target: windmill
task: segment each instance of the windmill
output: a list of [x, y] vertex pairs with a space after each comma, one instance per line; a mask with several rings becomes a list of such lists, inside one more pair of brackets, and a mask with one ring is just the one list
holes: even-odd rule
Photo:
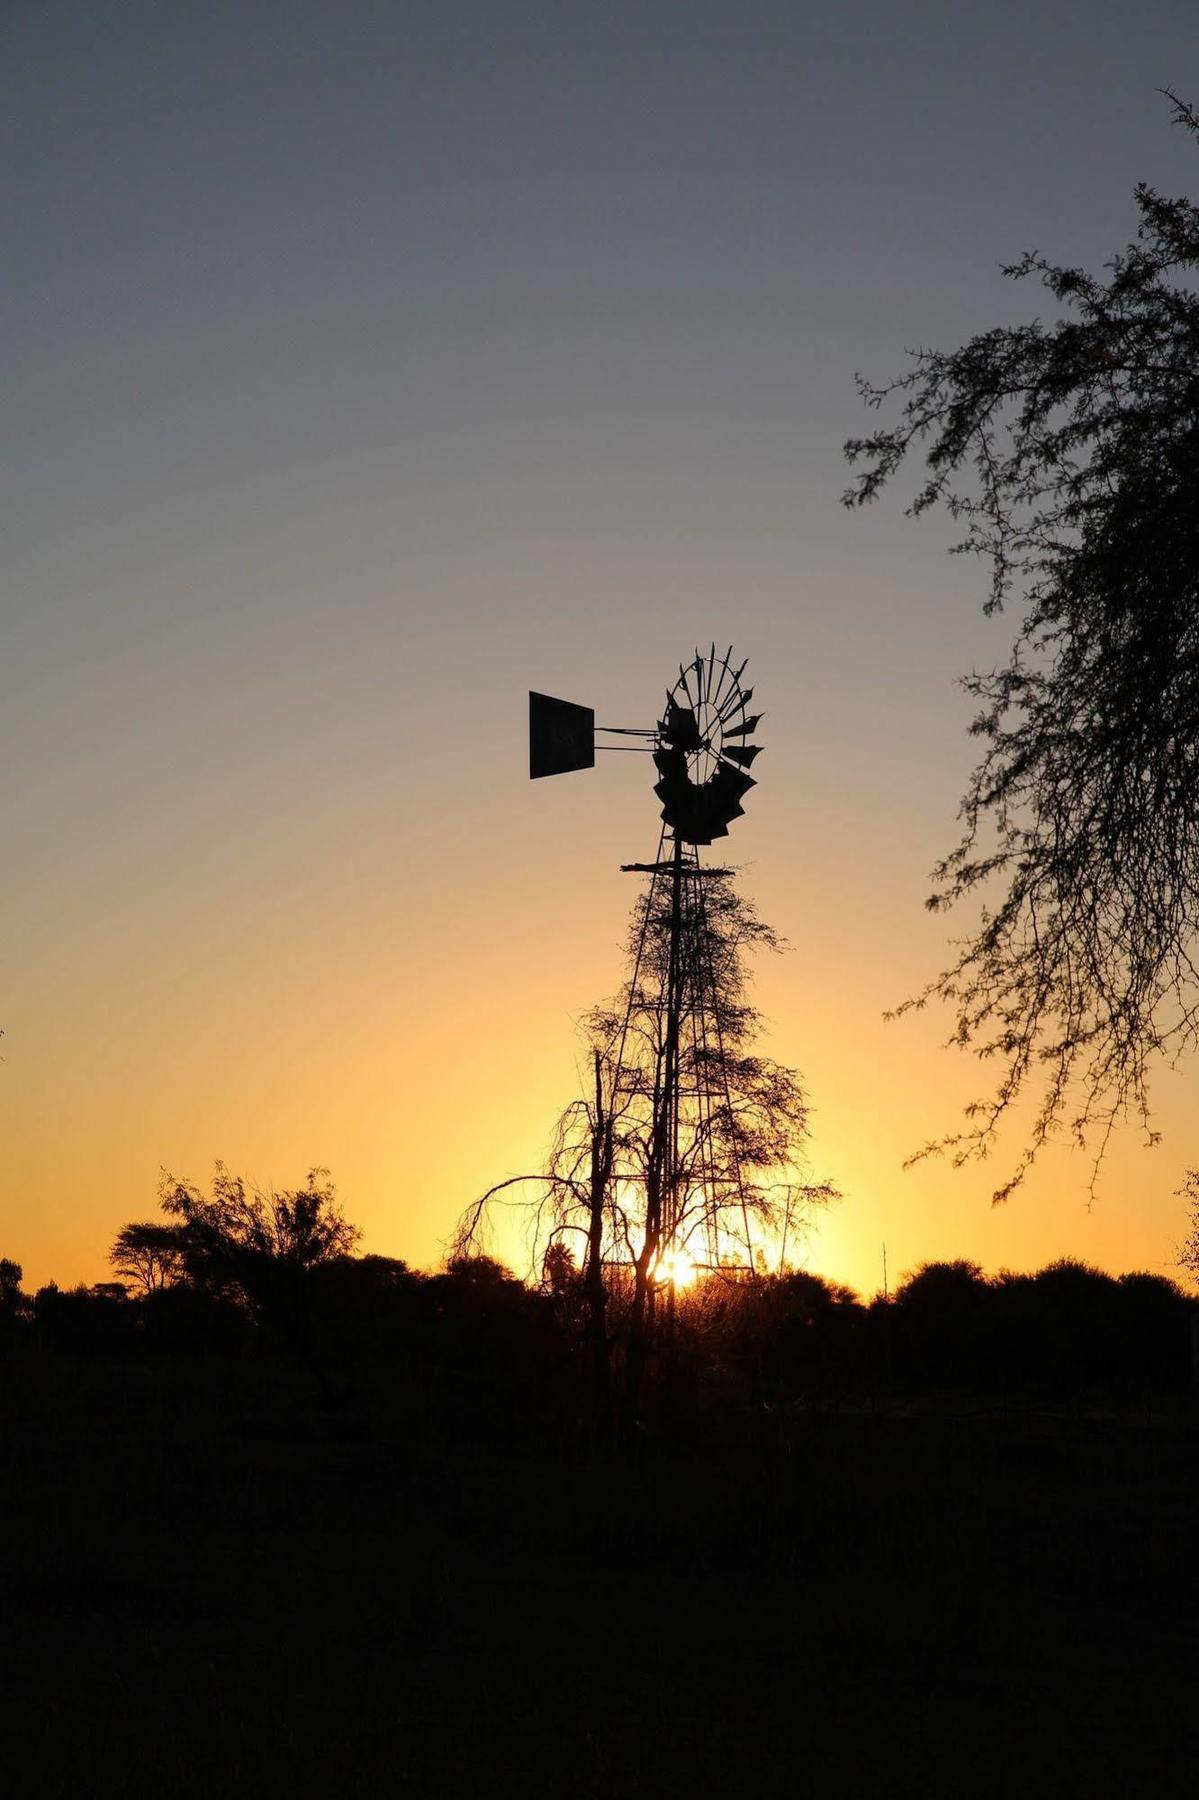
[[[530, 779], [594, 768], [597, 750], [639, 751], [653, 758], [662, 829], [653, 862], [621, 864], [624, 871], [648, 877], [622, 1016], [614, 1014], [601, 1090], [600, 1058], [596, 1058], [596, 1116], [607, 1120], [610, 1181], [614, 1190], [636, 1188], [637, 1242], [630, 1239], [625, 1209], [609, 1241], [609, 1256], [633, 1262], [639, 1280], [674, 1290], [692, 1269], [753, 1270], [754, 1249], [725, 1049], [728, 974], [721, 964], [721, 936], [710, 908], [726, 893], [730, 869], [702, 865], [701, 850], [727, 835], [755, 781], [748, 771], [761, 751], [752, 738], [762, 716], [748, 712], [754, 690], [743, 684], [746, 661], [734, 668], [732, 647], [719, 659], [714, 645], [680, 668], [658, 720], [651, 727], [596, 726], [593, 708], [530, 691]], [[621, 1147], [634, 1144], [638, 1155], [621, 1167]]]

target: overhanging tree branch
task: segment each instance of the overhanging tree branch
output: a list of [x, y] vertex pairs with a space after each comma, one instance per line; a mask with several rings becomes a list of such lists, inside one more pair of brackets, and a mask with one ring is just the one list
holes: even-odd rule
[[[1037, 1089], [1036, 1108], [1024, 1152], [993, 1198], [1011, 1194], [1051, 1134], [1066, 1125], [1101, 1158], [1115, 1123], [1132, 1112], [1151, 1134], [1148, 1076], [1155, 1058], [1175, 1061], [1199, 1043], [1199, 998], [1193, 950], [1199, 919], [1199, 298], [1186, 282], [1199, 262], [1199, 208], [1140, 184], [1138, 235], [1101, 278], [1030, 253], [1004, 271], [1015, 280], [1036, 279], [1067, 312], [1056, 321], [985, 331], [954, 351], [916, 350], [907, 372], [883, 387], [858, 379], [867, 406], [902, 405], [898, 423], [845, 445], [857, 475], [843, 499], [852, 508], [873, 500], [913, 451], [923, 455], [925, 476], [907, 511], [914, 516], [939, 503], [966, 528], [953, 550], [986, 558], [992, 570], [985, 612], [998, 612], [1018, 593], [1021, 617], [1007, 664], [963, 682], [980, 706], [970, 730], [984, 747], [961, 804], [962, 837], [933, 871], [932, 909], [982, 901], [979, 923], [950, 966], [897, 1011], [941, 999], [956, 1013], [952, 1041], [1003, 1067], [991, 1097], [968, 1108], [967, 1126], [916, 1153], [947, 1149], [957, 1162], [990, 1153], [1000, 1123], [1027, 1090]], [[1199, 140], [1195, 111], [1170, 93], [1176, 123]]]

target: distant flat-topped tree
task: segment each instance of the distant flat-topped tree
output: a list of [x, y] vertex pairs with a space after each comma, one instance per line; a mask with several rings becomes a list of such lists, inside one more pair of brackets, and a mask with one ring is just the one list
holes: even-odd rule
[[174, 1285], [183, 1278], [185, 1267], [185, 1248], [180, 1227], [153, 1221], [138, 1221], [127, 1224], [119, 1231], [109, 1251], [109, 1262], [118, 1276], [137, 1291], [149, 1294]]
[[[1101, 1158], [1114, 1123], [1131, 1111], [1149, 1127], [1148, 1070], [1156, 1055], [1173, 1060], [1199, 1041], [1199, 297], [1189, 284], [1199, 261], [1199, 207], [1139, 185], [1137, 239], [1098, 276], [1029, 253], [1005, 272], [1017, 280], [1035, 276], [1064, 310], [1060, 319], [983, 332], [953, 351], [918, 350], [907, 372], [884, 387], [858, 381], [869, 406], [901, 405], [899, 423], [845, 445], [858, 476], [844, 498], [853, 507], [874, 499], [911, 453], [923, 456], [925, 477], [908, 513], [943, 504], [966, 531], [955, 549], [984, 557], [992, 569], [988, 613], [1014, 603], [1021, 621], [1007, 663], [964, 684], [982, 705], [971, 729], [985, 748], [962, 801], [963, 837], [934, 871], [933, 909], [974, 897], [984, 904], [980, 922], [952, 964], [899, 1011], [939, 997], [955, 1010], [954, 1042], [997, 1060], [1001, 1073], [991, 1096], [968, 1109], [968, 1126], [921, 1151], [951, 1149], [957, 1162], [991, 1149], [999, 1123], [1025, 1089], [1040, 1090], [1029, 1140], [995, 1199], [1011, 1194], [1051, 1132], [1064, 1123]], [[1171, 94], [1177, 123], [1199, 142], [1197, 114]]]

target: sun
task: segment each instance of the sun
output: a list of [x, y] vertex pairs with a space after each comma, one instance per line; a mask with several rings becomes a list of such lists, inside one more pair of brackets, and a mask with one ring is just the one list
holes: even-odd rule
[[653, 1279], [657, 1285], [673, 1287], [677, 1290], [693, 1285], [698, 1275], [698, 1268], [685, 1248], [676, 1247], [664, 1251], [655, 1262]]

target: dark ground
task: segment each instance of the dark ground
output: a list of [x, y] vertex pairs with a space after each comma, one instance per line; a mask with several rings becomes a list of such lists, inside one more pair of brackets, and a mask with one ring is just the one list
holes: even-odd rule
[[665, 1796], [1191, 1796], [1198, 1783], [1199, 1436], [1175, 1410], [1102, 1418], [953, 1405], [769, 1416], [605, 1464], [578, 1453], [455, 1447], [413, 1431], [412, 1403], [381, 1387], [332, 1388], [268, 1365], [119, 1369], [33, 1360], [1, 1366], [0, 1789], [6, 1796], [492, 1795]]

